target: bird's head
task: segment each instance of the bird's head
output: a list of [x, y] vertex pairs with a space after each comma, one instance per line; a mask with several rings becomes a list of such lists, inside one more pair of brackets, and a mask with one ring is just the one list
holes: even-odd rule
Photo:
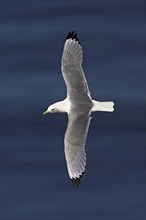
[[43, 114], [44, 115], [50, 113], [54, 113], [58, 112], [58, 109], [56, 105], [54, 104], [52, 104], [52, 106], [51, 104]]

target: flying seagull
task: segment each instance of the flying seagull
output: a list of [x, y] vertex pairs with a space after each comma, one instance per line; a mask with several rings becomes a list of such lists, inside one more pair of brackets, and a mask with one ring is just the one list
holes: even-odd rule
[[85, 172], [86, 160], [85, 144], [90, 123], [91, 117], [90, 118], [91, 112], [98, 111], [114, 112], [113, 108], [114, 104], [112, 101], [104, 102], [95, 101], [91, 97], [90, 93], [84, 73], [82, 67], [83, 53], [77, 33], [73, 32], [69, 32], [66, 38], [63, 51], [61, 66], [62, 73], [67, 89], [67, 97], [65, 100], [57, 102], [49, 106], [47, 110], [42, 114], [53, 113], [66, 112], [68, 115], [68, 123], [67, 128], [64, 139], [65, 151], [65, 156], [67, 167], [68, 173], [71, 180], [72, 180], [73, 186], [79, 186], [84, 173]]

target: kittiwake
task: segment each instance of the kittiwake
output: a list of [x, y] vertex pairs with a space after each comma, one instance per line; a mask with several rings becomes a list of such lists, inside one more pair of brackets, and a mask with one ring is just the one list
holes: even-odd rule
[[96, 101], [92, 99], [82, 67], [83, 53], [77, 33], [73, 32], [69, 32], [66, 38], [63, 51], [61, 66], [62, 73], [67, 89], [67, 96], [65, 100], [57, 102], [49, 106], [43, 114], [52, 113], [66, 112], [68, 115], [68, 123], [64, 139], [65, 151], [65, 156], [67, 167], [68, 173], [71, 180], [72, 180], [73, 186], [79, 186], [84, 173], [85, 172], [86, 160], [85, 144], [90, 123], [91, 117], [90, 118], [91, 112], [97, 111], [114, 112], [114, 103], [111, 101], [104, 102]]

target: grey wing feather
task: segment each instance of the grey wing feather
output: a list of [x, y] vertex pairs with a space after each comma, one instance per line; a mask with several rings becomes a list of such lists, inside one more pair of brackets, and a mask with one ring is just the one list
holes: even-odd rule
[[77, 118], [77, 116], [73, 114], [69, 114], [68, 119], [68, 124], [65, 136], [65, 157], [66, 159], [68, 172], [71, 179], [75, 181], [72, 182], [76, 184], [74, 185], [78, 185], [80, 182], [80, 176], [81, 178], [85, 170], [86, 163], [86, 159], [85, 144], [87, 136], [89, 126], [91, 117], [87, 114], [79, 115]]
[[70, 98], [71, 99], [78, 99], [78, 94], [83, 97], [87, 96], [90, 97], [90, 94], [85, 76], [82, 68], [83, 52], [80, 44], [76, 35], [72, 32], [72, 35], [68, 35], [68, 36], [65, 42], [62, 58], [61, 68], [62, 70], [63, 77], [65, 81], [67, 89], [67, 94]]

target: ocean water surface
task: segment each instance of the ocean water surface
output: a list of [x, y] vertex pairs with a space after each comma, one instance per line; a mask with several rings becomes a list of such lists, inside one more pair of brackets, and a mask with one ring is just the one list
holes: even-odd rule
[[[10, 1], [6, 0], [1, 2], [1, 109], [1, 220], [137, 220], [145, 220], [145, 214], [145, 126], [144, 121], [145, 97], [144, 93], [145, 83], [145, 53], [144, 49], [145, 37], [144, 1], [38, 1]], [[66, 88], [61, 73], [60, 65], [64, 41], [68, 32], [73, 30], [77, 31], [84, 53], [83, 66], [92, 97], [100, 101], [114, 100], [115, 104], [115, 109], [114, 113], [97, 112], [93, 114], [86, 144], [87, 160], [87, 167], [85, 175], [80, 188], [73, 188], [67, 174], [64, 153], [64, 135], [67, 123], [67, 114], [52, 114], [45, 116], [41, 114], [52, 103], [65, 98], [66, 94]]]

